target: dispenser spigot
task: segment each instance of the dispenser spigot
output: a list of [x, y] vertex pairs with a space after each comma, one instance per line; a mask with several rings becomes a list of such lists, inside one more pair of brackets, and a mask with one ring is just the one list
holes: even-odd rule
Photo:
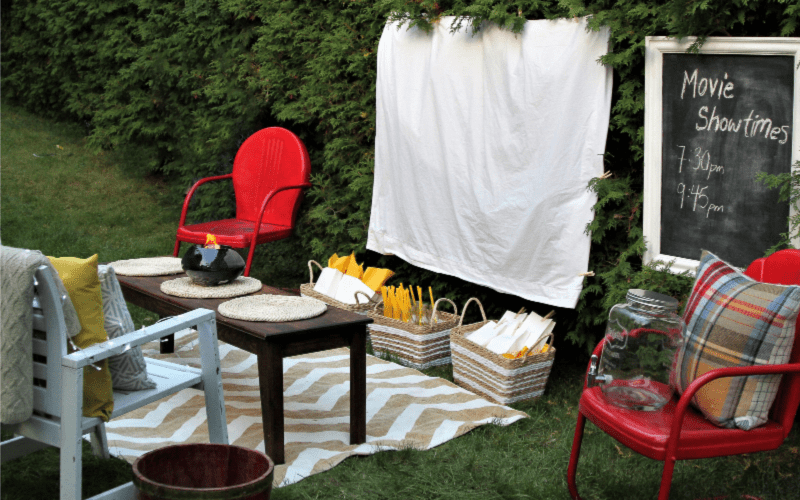
[[599, 385], [611, 382], [611, 377], [607, 375], [602, 375], [598, 374], [598, 356], [593, 354], [590, 359], [590, 366], [589, 370], [587, 374], [587, 388], [590, 388]]

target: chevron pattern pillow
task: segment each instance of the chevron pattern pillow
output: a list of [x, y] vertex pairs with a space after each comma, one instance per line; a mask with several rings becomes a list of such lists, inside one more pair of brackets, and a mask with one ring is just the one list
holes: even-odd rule
[[[113, 268], [106, 265], [98, 265], [98, 275], [101, 286], [103, 306], [104, 324], [109, 340], [134, 331], [135, 328]], [[115, 390], [125, 390], [130, 391], [152, 389], [157, 386], [147, 375], [146, 366], [140, 345], [121, 354], [109, 357], [109, 365], [112, 381], [112, 385]]]
[[[679, 353], [671, 381], [680, 395], [698, 377], [716, 368], [787, 363], [791, 355], [800, 305], [800, 287], [763, 283], [753, 280], [710, 253], [704, 252], [701, 258], [694, 287], [683, 314], [687, 327], [684, 346]], [[781, 375], [734, 377], [717, 379], [704, 386], [695, 395], [692, 402], [713, 424], [723, 427], [748, 430], [766, 423], [781, 380]]]

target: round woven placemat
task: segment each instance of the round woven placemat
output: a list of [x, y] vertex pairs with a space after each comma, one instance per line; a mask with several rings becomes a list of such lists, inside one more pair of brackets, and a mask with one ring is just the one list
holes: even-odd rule
[[218, 308], [218, 312], [227, 318], [251, 321], [284, 322], [305, 319], [317, 316], [326, 311], [327, 305], [322, 301], [309, 297], [302, 297], [271, 295], [254, 295], [256, 296], [243, 297], [222, 303]]
[[262, 286], [261, 282], [255, 278], [242, 276], [232, 282], [216, 286], [207, 287], [194, 284], [189, 277], [179, 278], [163, 282], [160, 286], [160, 290], [166, 294], [186, 298], [226, 298], [237, 297], [255, 292], [260, 290]]
[[181, 259], [177, 257], [153, 257], [151, 258], [144, 258], [114, 261], [109, 264], [114, 270], [116, 274], [126, 276], [157, 276], [177, 274], [184, 272], [181, 264]]

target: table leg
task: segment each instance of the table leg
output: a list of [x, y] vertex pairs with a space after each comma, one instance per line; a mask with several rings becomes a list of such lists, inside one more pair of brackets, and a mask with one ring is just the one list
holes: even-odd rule
[[360, 444], [366, 442], [366, 326], [358, 326], [353, 336], [353, 340], [350, 349], [350, 444]]
[[[174, 334], [171, 334], [161, 338], [159, 346], [160, 350], [160, 354], [170, 354], [174, 353], [174, 341], [175, 337]], [[163, 319], [165, 317], [159, 314], [159, 319]]]
[[160, 354], [169, 354], [174, 353], [174, 334], [170, 334], [160, 339], [160, 345], [159, 343], [160, 350]]
[[283, 402], [283, 375], [282, 364], [283, 358], [280, 344], [264, 342], [257, 355], [262, 415], [263, 430], [265, 446], [265, 452], [273, 461], [277, 465], [285, 463], [284, 450], [284, 425]]

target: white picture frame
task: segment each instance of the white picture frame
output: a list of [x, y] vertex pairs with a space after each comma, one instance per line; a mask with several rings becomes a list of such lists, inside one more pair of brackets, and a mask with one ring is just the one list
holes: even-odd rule
[[[643, 231], [646, 247], [643, 259], [645, 264], [655, 261], [671, 262], [670, 271], [676, 273], [695, 272], [700, 261], [666, 254], [661, 251], [662, 133], [662, 83], [663, 55], [669, 53], [685, 53], [696, 40], [694, 36], [682, 39], [660, 36], [650, 36], [645, 39], [645, 115], [643, 221]], [[798, 135], [800, 128], [800, 38], [758, 37], [708, 37], [699, 50], [700, 54], [751, 55], [771, 55], [794, 56], [795, 73], [793, 94], [792, 139], [791, 164], [793, 169], [796, 162], [800, 159]], [[790, 216], [796, 215], [798, 209], [790, 203]], [[798, 247], [800, 242], [796, 237], [792, 239], [793, 246]]]

